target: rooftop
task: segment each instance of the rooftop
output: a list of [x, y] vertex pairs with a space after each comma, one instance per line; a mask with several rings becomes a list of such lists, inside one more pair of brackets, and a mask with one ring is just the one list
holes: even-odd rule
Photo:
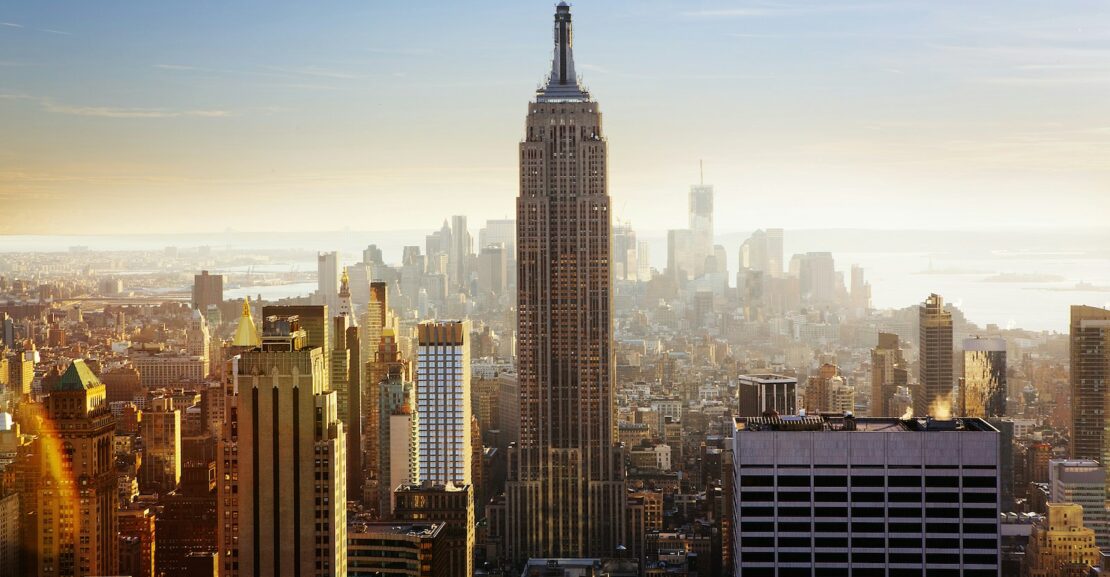
[[54, 388], [55, 391], [75, 391], [89, 389], [101, 385], [99, 379], [83, 360], [79, 359], [73, 361], [61, 377], [58, 383]]
[[906, 419], [874, 417], [854, 417], [850, 415], [818, 414], [820, 415], [791, 416], [737, 417], [735, 421], [735, 430], [752, 432], [775, 431], [814, 432], [818, 431], [837, 432], [996, 432], [998, 430], [980, 418], [957, 418], [949, 420], [939, 420], [931, 417]]

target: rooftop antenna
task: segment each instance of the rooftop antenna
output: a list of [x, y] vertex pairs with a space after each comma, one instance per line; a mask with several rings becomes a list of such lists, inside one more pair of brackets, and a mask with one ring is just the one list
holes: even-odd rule
[[701, 159], [699, 159], [700, 184], [700, 185], [704, 187], [704, 161]]

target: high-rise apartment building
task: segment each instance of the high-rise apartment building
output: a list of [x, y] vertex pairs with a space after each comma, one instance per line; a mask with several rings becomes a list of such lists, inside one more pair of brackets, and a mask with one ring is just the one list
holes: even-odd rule
[[1049, 460], [1048, 467], [1049, 501], [1055, 503], [1075, 503], [1083, 508], [1083, 525], [1095, 532], [1097, 545], [1103, 549], [1110, 549], [1110, 513], [1107, 509], [1106, 469], [1094, 460], [1058, 460]]
[[919, 378], [918, 387], [914, 395], [914, 413], [919, 416], [940, 413], [946, 410], [950, 413], [956, 408], [953, 396], [953, 321], [951, 311], [945, 311], [943, 297], [932, 293], [919, 308]]
[[207, 311], [209, 305], [220, 305], [223, 301], [223, 283], [224, 279], [223, 275], [210, 275], [208, 271], [204, 270], [199, 274], [194, 276], [194, 283], [192, 291], [192, 305], [193, 309], [201, 311]]
[[881, 332], [878, 335], [878, 342], [875, 348], [871, 349], [871, 385], [870, 416], [877, 417], [899, 416], [892, 415], [891, 402], [899, 387], [904, 387], [908, 385], [908, 367], [901, 348], [898, 334]]
[[571, 9], [564, 1], [556, 7], [554, 29], [555, 49], [551, 72], [528, 109], [524, 139], [520, 144], [520, 191], [517, 203], [518, 241], [518, 375], [520, 391], [520, 445], [509, 450], [504, 549], [513, 563], [522, 564], [528, 557], [576, 557], [608, 555], [623, 541], [626, 497], [621, 454], [615, 440], [612, 340], [610, 249], [611, 203], [607, 188], [607, 148], [598, 104], [579, 83], [574, 69]]
[[950, 420], [797, 416], [738, 418], [733, 436], [734, 512], [733, 558], [737, 577], [796, 575], [838, 575], [856, 577], [865, 575], [999, 577], [999, 433], [982, 419]]
[[961, 416], [988, 418], [1005, 416], [1007, 395], [1006, 358], [1006, 341], [1001, 338], [986, 338], [976, 337], [963, 340], [962, 371], [963, 375], [959, 382], [959, 408], [957, 412]]
[[181, 433], [181, 411], [174, 408], [173, 399], [165, 396], [154, 398], [143, 413], [140, 428], [143, 445], [143, 455], [141, 463], [139, 479], [140, 490], [144, 493], [167, 493], [175, 490], [180, 482], [182, 470]]
[[105, 388], [83, 360], [74, 360], [45, 400], [46, 416], [32, 449], [21, 464], [22, 534], [27, 545], [24, 549], [24, 574], [43, 577], [115, 575], [118, 569], [118, 485], [113, 454], [114, 420], [106, 400]]
[[[221, 555], [225, 557], [225, 575], [276, 576], [284, 575], [341, 576], [346, 574], [346, 473], [345, 436], [337, 412], [336, 392], [325, 389], [328, 370], [323, 348], [308, 345], [309, 335], [300, 325], [298, 315], [268, 314], [264, 322], [261, 348], [241, 352], [236, 363], [235, 447], [221, 452], [221, 459], [235, 458], [234, 472], [225, 463], [221, 469], [220, 526]], [[228, 494], [226, 478], [233, 478], [238, 488]], [[278, 311], [298, 307], [271, 307]]]
[[1088, 306], [1071, 306], [1070, 339], [1071, 429], [1070, 454], [1071, 458], [1096, 460], [1102, 463], [1110, 463], [1110, 439], [1108, 433], [1106, 406], [1110, 392], [1107, 388], [1110, 384], [1110, 310]]
[[471, 485], [471, 410], [469, 321], [432, 321], [419, 324], [415, 367], [416, 387], [416, 412], [418, 416], [418, 479], [422, 482], [444, 484]]

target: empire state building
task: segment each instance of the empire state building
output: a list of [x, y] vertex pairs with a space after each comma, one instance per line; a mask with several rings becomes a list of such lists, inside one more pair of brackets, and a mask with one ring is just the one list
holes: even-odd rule
[[520, 187], [517, 205], [518, 295], [518, 375], [520, 391], [520, 443], [509, 451], [504, 543], [506, 556], [517, 565], [530, 557], [605, 557], [615, 555], [624, 538], [624, 476], [619, 448], [615, 441], [612, 345], [610, 250], [611, 204], [607, 189], [607, 143], [603, 136], [599, 106], [575, 76], [570, 6], [562, 1], [556, 8], [554, 28], [554, 57], [550, 74], [529, 105], [524, 138], [519, 147]]

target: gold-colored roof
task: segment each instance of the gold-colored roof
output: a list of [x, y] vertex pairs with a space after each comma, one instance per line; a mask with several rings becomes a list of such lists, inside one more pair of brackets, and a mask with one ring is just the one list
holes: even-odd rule
[[232, 345], [239, 347], [257, 347], [261, 345], [261, 340], [256, 326], [251, 315], [249, 303], [249, 296], [243, 302], [243, 310], [232, 340]]

